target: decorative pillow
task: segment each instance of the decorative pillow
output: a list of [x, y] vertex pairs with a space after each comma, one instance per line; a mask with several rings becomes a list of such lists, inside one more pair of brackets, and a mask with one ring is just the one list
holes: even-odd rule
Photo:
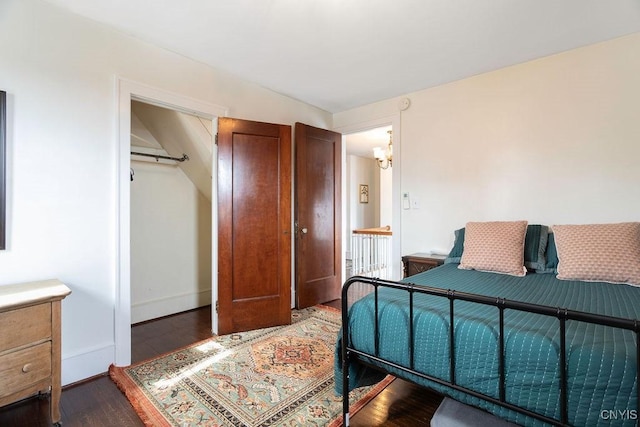
[[455, 240], [454, 241], [454, 245], [452, 249], [447, 257], [444, 262], [445, 264], [450, 263], [460, 263], [463, 252], [465, 232], [465, 227], [454, 231]]
[[[533, 270], [537, 272], [547, 272], [545, 267], [546, 261], [546, 252], [548, 241], [549, 227], [544, 225], [528, 225], [525, 238], [524, 251], [524, 264], [529, 270]], [[463, 252], [465, 233], [465, 227], [454, 231], [455, 238], [453, 248], [443, 263], [460, 263]]]
[[557, 225], [553, 226], [558, 257], [558, 279], [567, 280], [593, 281], [630, 284], [640, 286], [640, 222], [630, 222], [628, 223], [575, 225]]
[[536, 268], [535, 271], [537, 273], [557, 273], [558, 260], [555, 242], [555, 238], [553, 233], [549, 231], [548, 235], [546, 248], [545, 255], [545, 264], [544, 268]]
[[527, 227], [524, 246], [524, 264], [527, 269], [533, 271], [541, 270], [545, 268], [546, 260], [545, 254], [547, 246], [549, 230], [548, 226], [542, 225], [528, 225]]
[[464, 269], [472, 269], [507, 274], [517, 276], [524, 276], [527, 270], [524, 264], [524, 244], [527, 227], [527, 221], [499, 221], [495, 222], [470, 222], [466, 224], [465, 233], [464, 249], [459, 268]]

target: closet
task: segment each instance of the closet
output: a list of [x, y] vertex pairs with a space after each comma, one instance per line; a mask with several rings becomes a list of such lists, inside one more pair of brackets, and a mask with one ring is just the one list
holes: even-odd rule
[[130, 214], [131, 286], [131, 322], [135, 323], [211, 304], [211, 223], [211, 208], [212, 122], [197, 116], [137, 101], [131, 101], [131, 210]]

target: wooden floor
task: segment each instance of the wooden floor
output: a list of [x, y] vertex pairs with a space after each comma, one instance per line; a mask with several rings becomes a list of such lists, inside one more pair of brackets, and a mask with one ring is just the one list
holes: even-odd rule
[[[143, 425], [128, 401], [106, 374], [63, 389], [61, 400], [62, 423], [64, 427], [109, 426], [127, 427]], [[439, 395], [397, 379], [360, 411], [351, 417], [351, 426], [427, 426], [441, 399]], [[202, 308], [135, 325], [132, 329], [132, 362], [135, 363], [185, 346], [197, 341], [210, 337], [211, 307]], [[48, 398], [32, 398], [0, 409], [0, 426], [7, 427], [20, 426], [39, 427], [50, 426]], [[339, 300], [326, 305], [340, 308]]]

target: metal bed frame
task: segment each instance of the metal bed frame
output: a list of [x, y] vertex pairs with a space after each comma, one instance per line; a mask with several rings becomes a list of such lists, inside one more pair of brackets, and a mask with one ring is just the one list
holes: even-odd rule
[[[573, 320], [635, 331], [636, 343], [636, 366], [637, 372], [636, 383], [640, 378], [640, 325], [638, 319], [633, 320], [571, 310], [564, 308], [539, 305], [456, 291], [365, 277], [355, 276], [346, 281], [342, 290], [342, 332], [343, 418], [344, 426], [349, 426], [349, 367], [351, 362], [362, 358], [381, 363], [399, 370], [473, 396], [554, 425], [568, 426], [568, 409], [566, 355], [566, 320]], [[505, 400], [505, 355], [504, 332], [504, 309], [524, 311], [558, 318], [560, 330], [560, 405], [561, 419], [557, 420], [509, 403]], [[455, 373], [454, 306], [456, 300], [472, 302], [497, 307], [499, 315], [499, 399], [489, 396], [456, 384]], [[450, 381], [445, 380], [419, 372], [414, 369], [414, 350], [413, 300], [416, 293], [442, 297], [449, 299], [449, 335]], [[379, 357], [379, 339], [378, 292], [379, 287], [399, 289], [408, 292], [409, 299], [409, 368], [383, 359]], [[348, 289], [355, 283], [364, 283], [373, 286], [375, 295], [375, 322], [374, 326], [375, 354], [370, 354], [350, 346], [349, 338]], [[381, 367], [364, 361], [367, 365], [379, 370], [386, 371]], [[640, 390], [636, 400], [637, 409], [640, 410]]]

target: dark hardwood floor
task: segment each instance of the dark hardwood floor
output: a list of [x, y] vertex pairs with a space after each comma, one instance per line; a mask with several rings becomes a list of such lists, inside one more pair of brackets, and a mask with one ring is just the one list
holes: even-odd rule
[[[111, 426], [123, 427], [144, 426], [128, 401], [106, 374], [63, 388], [61, 403], [62, 422], [64, 427]], [[357, 427], [368, 426], [427, 426], [442, 398], [434, 393], [404, 381], [397, 379], [351, 418], [351, 426]], [[211, 306], [201, 308], [134, 325], [132, 329], [132, 362], [135, 363], [188, 345], [211, 336], [210, 328]], [[28, 399], [0, 409], [0, 427], [27, 426], [31, 427], [50, 426], [48, 397]], [[340, 301], [334, 301], [326, 304], [340, 309]]]

